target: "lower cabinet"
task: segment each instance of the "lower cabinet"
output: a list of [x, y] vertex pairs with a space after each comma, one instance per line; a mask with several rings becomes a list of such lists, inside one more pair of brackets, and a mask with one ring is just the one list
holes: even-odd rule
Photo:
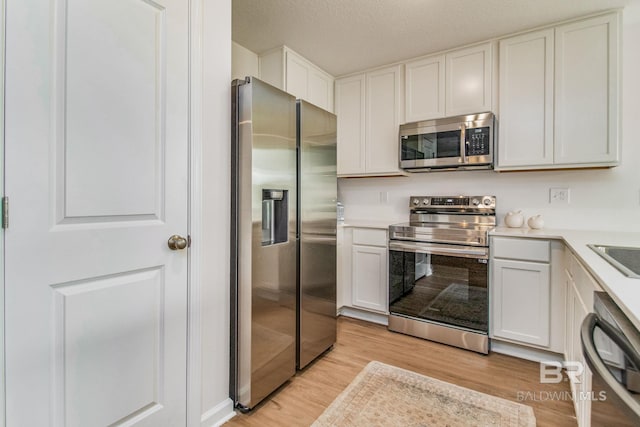
[[550, 336], [549, 324], [550, 318], [550, 267], [548, 263], [541, 263], [500, 259], [494, 259], [493, 264], [494, 271], [493, 292], [494, 306], [499, 308], [494, 314], [494, 337], [500, 337], [545, 347], [549, 346]]
[[[588, 313], [593, 311], [593, 292], [602, 290], [590, 274], [573, 255], [570, 250], [566, 249], [565, 270], [566, 303], [565, 308], [565, 349], [564, 354], [567, 370], [574, 371], [575, 380], [570, 380], [571, 391], [575, 397], [574, 404], [579, 427], [588, 427], [590, 423], [591, 402], [589, 398], [592, 387], [591, 381], [592, 375], [583, 355], [580, 336], [581, 325]], [[619, 356], [611, 354], [610, 357], [614, 358]]]
[[562, 284], [562, 263], [563, 247], [560, 242], [543, 239], [520, 238], [495, 236], [491, 238], [491, 326], [490, 335], [491, 339], [551, 352], [562, 353], [564, 346], [564, 288]]
[[352, 305], [361, 308], [383, 312], [387, 312], [387, 291], [386, 287], [387, 281], [387, 248], [369, 246], [353, 245], [352, 250]]
[[386, 324], [388, 311], [388, 263], [387, 230], [382, 228], [346, 227], [342, 231], [342, 240], [339, 244], [341, 248], [342, 257], [338, 283], [339, 311], [343, 315]]

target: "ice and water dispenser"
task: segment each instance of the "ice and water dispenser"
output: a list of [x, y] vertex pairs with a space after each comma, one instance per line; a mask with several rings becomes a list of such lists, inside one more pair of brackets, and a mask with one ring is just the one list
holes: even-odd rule
[[266, 246], [286, 242], [288, 237], [288, 190], [278, 189], [262, 189], [262, 246]]

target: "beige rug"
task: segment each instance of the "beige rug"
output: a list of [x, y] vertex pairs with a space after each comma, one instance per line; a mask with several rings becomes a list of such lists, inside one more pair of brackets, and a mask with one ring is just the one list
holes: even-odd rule
[[450, 427], [491, 426], [527, 427], [536, 425], [536, 421], [531, 407], [464, 388], [399, 368], [374, 361], [369, 363], [343, 392], [334, 401], [314, 423], [311, 427], [340, 426], [403, 426], [446, 426]]

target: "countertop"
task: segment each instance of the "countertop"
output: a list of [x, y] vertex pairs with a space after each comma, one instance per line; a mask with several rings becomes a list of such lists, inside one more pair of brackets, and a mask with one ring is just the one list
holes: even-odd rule
[[640, 330], [640, 279], [628, 278], [611, 265], [589, 247], [588, 244], [605, 245], [614, 245], [634, 247], [640, 247], [640, 232], [622, 232], [579, 230], [559, 230], [549, 229], [533, 230], [526, 228], [517, 228], [497, 227], [489, 235], [494, 236], [519, 237], [562, 240], [583, 264], [601, 286], [612, 298], [629, 318], [632, 323]]
[[366, 220], [358, 219], [356, 220], [350, 219], [343, 221], [338, 221], [338, 227], [342, 227], [349, 228], [349, 227], [356, 228], [367, 228], [384, 229], [388, 229], [389, 225], [397, 223], [398, 222], [391, 223], [388, 221], [370, 220]]

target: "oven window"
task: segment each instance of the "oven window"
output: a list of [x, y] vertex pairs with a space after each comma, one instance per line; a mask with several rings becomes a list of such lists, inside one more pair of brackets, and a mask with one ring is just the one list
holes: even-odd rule
[[417, 135], [402, 136], [402, 160], [412, 160], [435, 159], [461, 156], [460, 145], [460, 131], [446, 131]]
[[487, 290], [488, 274], [486, 260], [429, 254], [395, 251], [389, 251], [389, 258], [390, 279], [389, 284], [389, 301], [391, 313], [484, 332], [488, 332], [488, 294]]

